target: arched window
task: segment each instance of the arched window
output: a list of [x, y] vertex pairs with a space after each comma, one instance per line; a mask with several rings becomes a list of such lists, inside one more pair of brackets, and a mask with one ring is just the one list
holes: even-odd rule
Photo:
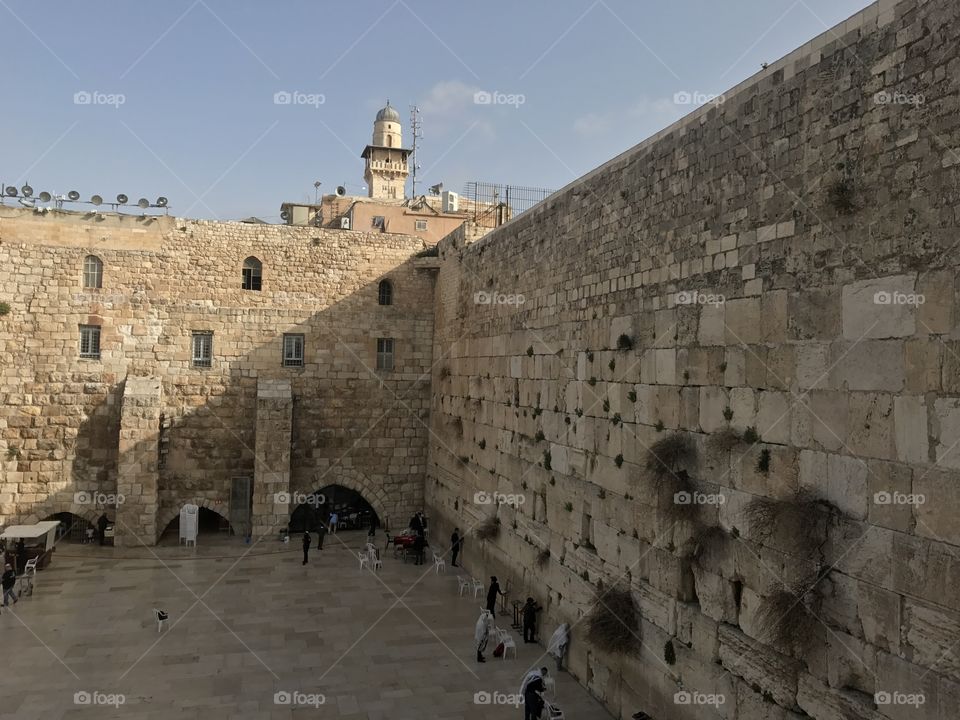
[[393, 290], [391, 282], [387, 280], [383, 280], [379, 283], [378, 290], [378, 305], [392, 305], [392, 296]]
[[92, 255], [87, 255], [84, 261], [83, 276], [83, 288], [94, 289], [102, 288], [103, 265], [102, 261], [96, 256]]
[[262, 263], [255, 257], [250, 256], [243, 262], [242, 279], [242, 289], [257, 291], [261, 291], [262, 281]]

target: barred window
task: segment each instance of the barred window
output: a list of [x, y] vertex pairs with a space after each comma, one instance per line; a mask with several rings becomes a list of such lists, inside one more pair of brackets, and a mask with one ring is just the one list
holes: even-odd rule
[[394, 367], [394, 338], [377, 338], [377, 353], [376, 366], [377, 370], [392, 370]]
[[415, 227], [416, 231], [426, 231], [428, 226], [428, 225], [426, 220], [415, 220]]
[[212, 347], [213, 333], [209, 332], [194, 332], [192, 335], [192, 363], [194, 367], [212, 367]]
[[87, 289], [97, 289], [102, 288], [103, 263], [96, 255], [87, 255], [84, 261], [83, 278], [83, 286]]
[[100, 347], [101, 327], [92, 325], [80, 325], [80, 355], [82, 358], [95, 359], [100, 359]]
[[383, 280], [379, 283], [378, 290], [378, 305], [392, 305], [392, 283], [388, 280]]
[[300, 334], [284, 334], [283, 339], [283, 366], [288, 367], [302, 367], [304, 364], [304, 335]]

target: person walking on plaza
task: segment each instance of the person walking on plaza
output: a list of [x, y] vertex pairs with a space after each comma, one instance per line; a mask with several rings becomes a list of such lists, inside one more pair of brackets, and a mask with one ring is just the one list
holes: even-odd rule
[[426, 542], [425, 538], [423, 534], [418, 533], [414, 539], [413, 546], [415, 557], [415, 565], [422, 565], [424, 561], [424, 550]]
[[3, 599], [3, 607], [7, 607], [9, 598], [13, 598], [14, 603], [18, 602], [18, 598], [14, 590], [17, 576], [15, 571], [10, 563], [5, 564], [5, 570], [0, 581], [2, 585]]
[[528, 597], [525, 604], [522, 609], [522, 617], [523, 637], [525, 643], [531, 643], [535, 642], [537, 619], [537, 612], [542, 609], [535, 601], [532, 597]]
[[303, 554], [303, 558], [302, 565], [308, 564], [308, 555], [311, 543], [311, 538], [309, 532], [305, 531], [303, 535], [302, 544]]
[[98, 521], [98, 527], [99, 545], [101, 546], [105, 545], [105, 533], [108, 526], [109, 525], [109, 521], [105, 514], [102, 514]]
[[457, 559], [460, 553], [462, 543], [462, 539], [459, 534], [459, 528], [455, 528], [451, 536], [451, 545], [452, 561], [451, 563], [452, 567], [458, 567]]
[[334, 511], [330, 513], [329, 520], [329, 527], [328, 529], [331, 534], [336, 534], [337, 530], [338, 514]]
[[483, 609], [475, 627], [475, 639], [477, 651], [477, 662], [483, 663], [485, 660], [483, 652], [486, 648], [494, 622], [493, 616], [487, 611]]
[[15, 545], [16, 553], [16, 572], [23, 574], [27, 560], [27, 551], [23, 538], [17, 540]]
[[502, 592], [496, 576], [491, 576], [491, 581], [486, 598], [487, 602], [486, 608], [494, 619], [496, 615], [495, 610], [497, 598], [498, 595], [505, 597], [506, 593]]
[[317, 533], [318, 537], [318, 550], [322, 550], [325, 536], [327, 531], [327, 529], [322, 521], [318, 523]]

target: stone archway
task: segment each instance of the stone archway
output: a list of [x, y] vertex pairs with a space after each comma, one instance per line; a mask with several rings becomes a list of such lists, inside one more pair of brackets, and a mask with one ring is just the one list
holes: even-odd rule
[[359, 493], [370, 505], [379, 518], [382, 527], [389, 527], [389, 523], [400, 519], [390, 512], [392, 508], [382, 486], [377, 486], [361, 472], [349, 467], [340, 467], [336, 473], [328, 472], [317, 473], [313, 479], [314, 486], [308, 492], [318, 491], [324, 487], [337, 485]]
[[70, 513], [82, 518], [95, 527], [101, 515], [107, 514], [108, 518], [112, 515], [116, 515], [115, 508], [100, 508], [77, 504], [73, 500], [49, 498], [44, 501], [33, 505], [10, 517], [9, 521], [4, 524], [8, 526], [22, 524], [26, 525], [33, 524], [53, 515], [61, 513]]
[[205, 508], [218, 514], [229, 522], [229, 509], [226, 504], [208, 499], [193, 498], [179, 502], [174, 506], [166, 509], [158, 516], [157, 529], [158, 534], [155, 542], [159, 541], [160, 537], [172, 521], [179, 516], [183, 505], [191, 501], [200, 508]]

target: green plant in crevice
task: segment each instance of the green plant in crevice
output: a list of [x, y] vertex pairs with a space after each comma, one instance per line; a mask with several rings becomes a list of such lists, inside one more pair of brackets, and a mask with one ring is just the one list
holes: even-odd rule
[[765, 448], [762, 449], [758, 458], [757, 467], [757, 471], [767, 475], [770, 469], [771, 453], [769, 449]]
[[632, 390], [630, 390], [627, 394], [627, 396], [631, 403], [635, 403], [637, 400], [637, 395], [636, 391]]
[[608, 366], [611, 372], [615, 371], [616, 366], [616, 362], [615, 359], [611, 359], [609, 363], [608, 362]]
[[551, 461], [552, 457], [549, 450], [545, 450], [543, 454], [543, 467], [547, 470], [551, 470]]
[[723, 409], [723, 417], [727, 422], [731, 421], [734, 415], [733, 410], [728, 406]]
[[597, 382], [597, 380], [595, 376], [590, 376], [592, 377], [588, 380], [588, 384], [591, 386], [595, 386]]
[[655, 430], [658, 432], [662, 432], [665, 428], [665, 426], [662, 420], [657, 420], [657, 421], [654, 426]]
[[568, 513], [573, 511], [573, 506], [572, 502], [568, 501], [564, 504], [564, 508]]
[[533, 346], [529, 346], [526, 351], [527, 356], [533, 356], [534, 352]]
[[610, 404], [609, 399], [604, 399], [603, 403], [602, 404], [603, 410], [605, 413], [610, 411]]
[[536, 442], [540, 442], [544, 440], [545, 436], [542, 430], [538, 430], [535, 435], [535, 440]]
[[633, 349], [633, 340], [629, 335], [625, 334], [620, 334], [617, 340], [617, 349], [621, 351], [627, 351]]
[[742, 438], [745, 443], [752, 445], [759, 441], [759, 436], [755, 427], [753, 426], [748, 426], [745, 430]]

